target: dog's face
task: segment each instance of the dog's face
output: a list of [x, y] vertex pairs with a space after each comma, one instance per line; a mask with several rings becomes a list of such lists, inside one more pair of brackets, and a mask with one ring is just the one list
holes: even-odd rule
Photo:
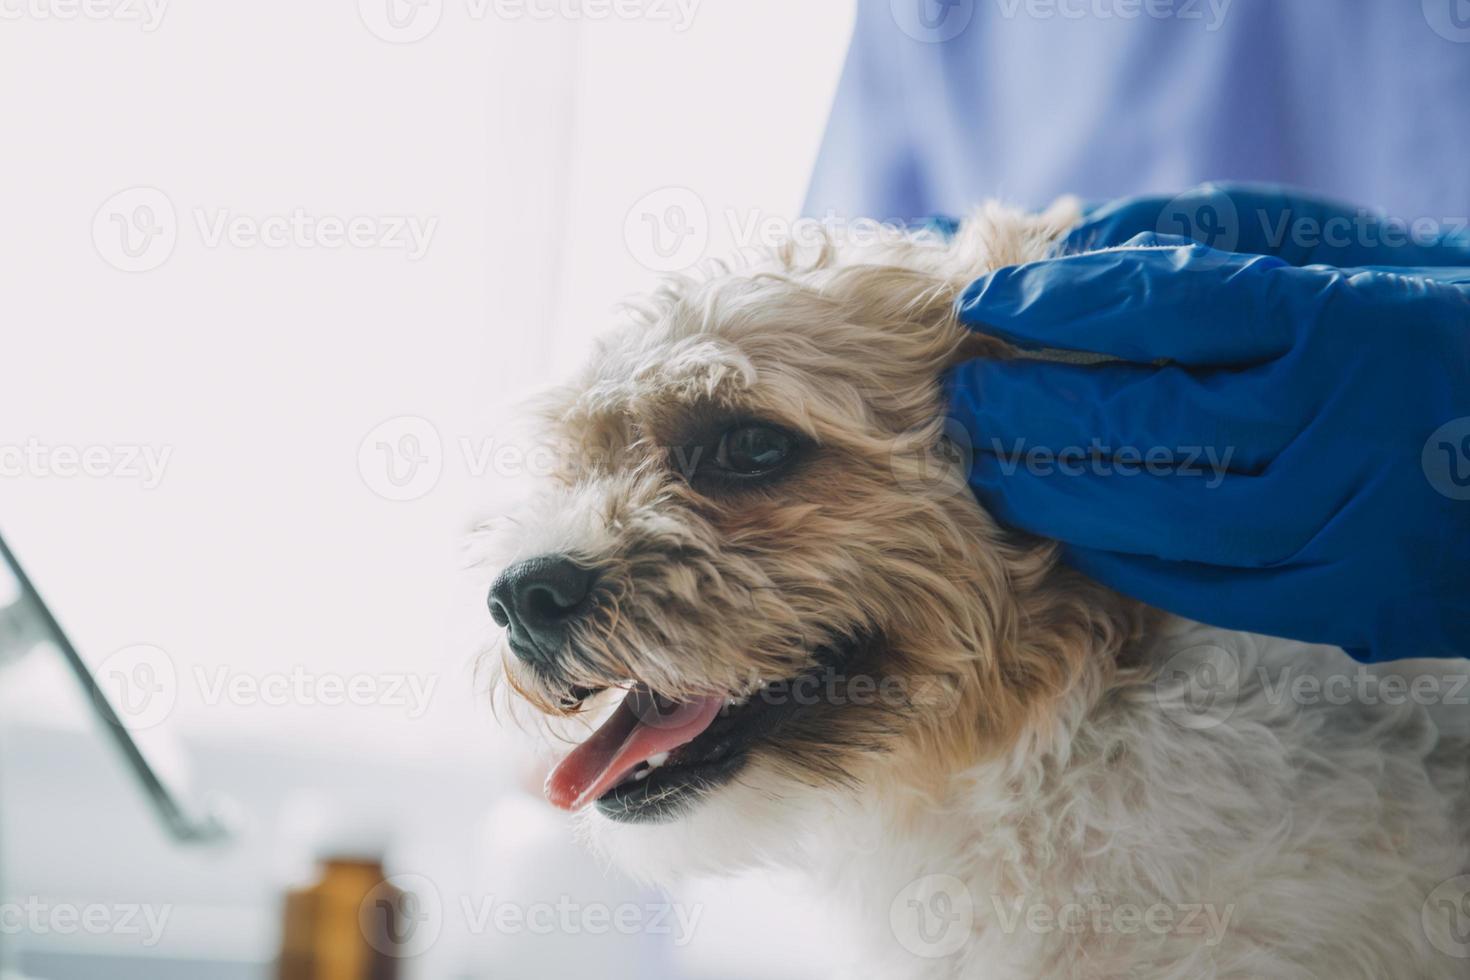
[[579, 383], [555, 396], [544, 412], [562, 467], [531, 510], [513, 522], [514, 559], [491, 587], [490, 611], [506, 632], [504, 667], [510, 686], [548, 714], [613, 713], [551, 774], [547, 795], [565, 809], [591, 808], [605, 825], [658, 824], [625, 832], [674, 839], [667, 825], [718, 818], [721, 834], [739, 833], [739, 813], [831, 792], [858, 792], [898, 773], [911, 780], [953, 768], [1013, 736], [1036, 699], [1064, 684], [1068, 664], [1017, 640], [1016, 579], [1038, 578], [1050, 564], [1044, 546], [1009, 539], [980, 510], [964, 485], [964, 468], [944, 445], [939, 379], [945, 367], [971, 351], [951, 314], [955, 288], [931, 273], [885, 265], [795, 267], [784, 258], [771, 267], [671, 283], [601, 346]]

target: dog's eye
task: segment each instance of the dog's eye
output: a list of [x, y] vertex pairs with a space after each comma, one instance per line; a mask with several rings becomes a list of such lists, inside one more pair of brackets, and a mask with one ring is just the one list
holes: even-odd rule
[[766, 475], [780, 468], [790, 456], [794, 446], [794, 437], [781, 429], [763, 424], [743, 424], [733, 428], [722, 435], [717, 446], [713, 461], [715, 469], [726, 474], [745, 477]]

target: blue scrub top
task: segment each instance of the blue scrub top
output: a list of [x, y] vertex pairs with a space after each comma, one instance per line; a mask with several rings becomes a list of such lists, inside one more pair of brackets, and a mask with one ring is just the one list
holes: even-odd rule
[[1064, 192], [1099, 201], [1136, 193], [1172, 193], [1208, 179], [1280, 182], [1407, 218], [1429, 218], [1462, 227], [1470, 213], [1470, 0], [858, 0], [856, 27], [804, 210], [814, 217], [908, 219], [934, 214], [961, 214], [987, 196], [1038, 208]]

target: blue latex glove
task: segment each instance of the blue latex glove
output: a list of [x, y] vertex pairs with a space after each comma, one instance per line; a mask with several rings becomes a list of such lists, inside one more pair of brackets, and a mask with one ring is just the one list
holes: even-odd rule
[[[1362, 237], [1343, 247], [1300, 248], [1291, 258], [1349, 257], [1381, 268], [1296, 267], [1279, 257], [1219, 251], [1180, 238], [1145, 232], [1115, 250], [1074, 255], [999, 270], [970, 285], [959, 308], [963, 322], [1023, 347], [1095, 352], [1117, 359], [1097, 364], [977, 360], [958, 366], [946, 381], [953, 416], [970, 432], [975, 451], [970, 485], [999, 520], [1063, 542], [1063, 560], [1123, 593], [1185, 616], [1220, 626], [1342, 646], [1361, 661], [1424, 656], [1470, 656], [1470, 254], [1452, 242], [1373, 249]], [[1095, 245], [1142, 224], [1158, 226], [1161, 201], [1100, 208], [1070, 239]], [[1464, 268], [1386, 269], [1428, 257], [1461, 256]], [[1291, 207], [1334, 207], [1276, 196]], [[1265, 248], [1246, 234], [1243, 221], [1238, 243]]]
[[1058, 251], [1066, 253], [1116, 246], [1143, 232], [1185, 236], [1221, 251], [1277, 256], [1291, 265], [1324, 264], [1341, 268], [1379, 266], [1406, 267], [1470, 267], [1470, 229], [1465, 218], [1446, 223], [1420, 219], [1409, 221], [1379, 215], [1364, 208], [1299, 194], [1269, 185], [1208, 183], [1171, 198], [1147, 196], [1120, 199], [1091, 209], [1084, 220], [1064, 238]]

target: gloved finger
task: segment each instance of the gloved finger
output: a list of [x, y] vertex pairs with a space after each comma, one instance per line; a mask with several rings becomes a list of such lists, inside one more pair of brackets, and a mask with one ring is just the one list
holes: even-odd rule
[[1065, 457], [1045, 447], [1026, 447], [1019, 452], [991, 452], [979, 446], [970, 458], [969, 484], [979, 501], [1001, 522], [1046, 537], [1085, 548], [1234, 567], [1263, 567], [1285, 561], [1298, 552], [1315, 531], [1316, 525], [1274, 497], [1268, 477], [1230, 473], [1230, 459], [1198, 447], [1162, 447], [1154, 453], [1099, 459], [1085, 455]]
[[1382, 215], [1369, 209], [1268, 185], [1217, 183], [1202, 185], [1178, 195], [1124, 198], [1095, 208], [1062, 240], [1060, 251], [1073, 252], [1116, 246], [1143, 232], [1181, 235], [1218, 250], [1276, 256], [1293, 265], [1322, 264], [1336, 266], [1441, 266], [1470, 264], [1470, 236], [1461, 228], [1421, 216], [1410, 220]]
[[1091, 448], [1110, 455], [1130, 451], [1141, 454], [1192, 447], [1227, 460], [1231, 472], [1258, 473], [1308, 425], [1313, 411], [1304, 386], [1276, 382], [1269, 366], [1239, 371], [1190, 371], [1176, 365], [1155, 367], [1124, 362], [1084, 365], [1032, 360], [976, 360], [957, 365], [943, 381], [950, 415], [964, 426], [977, 450], [999, 453], [1006, 447], [1040, 447], [1058, 452], [1071, 447]]
[[1158, 245], [1159, 236], [1139, 236], [1123, 248], [1005, 267], [973, 281], [961, 296], [957, 316], [966, 326], [1001, 337], [1025, 349], [1066, 349], [1093, 352], [1142, 363], [1165, 360], [1200, 366], [1244, 366], [1274, 359], [1290, 349], [1296, 335], [1341, 273], [1321, 268], [1296, 269], [1270, 257], [1223, 253], [1198, 245]]
[[[1088, 209], [1083, 218], [1058, 244], [1059, 253], [1066, 254], [1120, 246], [1139, 234], [1150, 233], [1178, 236], [1227, 251], [1274, 254], [1264, 243], [1241, 237], [1238, 215], [1242, 209], [1249, 213], [1257, 209], [1254, 196], [1265, 189], [1244, 185], [1206, 183], [1173, 195], [1146, 195], [1123, 197]], [[1253, 243], [1263, 247], [1250, 248]]]
[[1361, 272], [1374, 272], [1387, 273], [1400, 276], [1427, 279], [1446, 284], [1457, 285], [1470, 285], [1470, 266], [1418, 267], [1400, 267], [1367, 266], [1343, 269], [1346, 274]]

